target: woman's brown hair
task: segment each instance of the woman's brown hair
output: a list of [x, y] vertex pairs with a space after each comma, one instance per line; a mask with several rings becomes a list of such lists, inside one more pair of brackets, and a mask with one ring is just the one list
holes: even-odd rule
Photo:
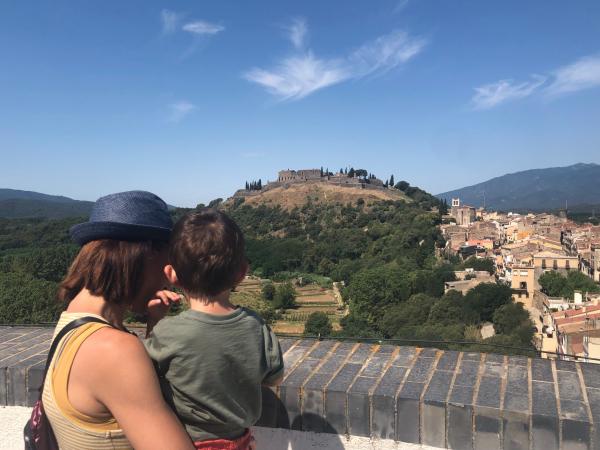
[[167, 247], [166, 243], [150, 241], [125, 241], [106, 239], [90, 241], [83, 246], [71, 265], [65, 279], [61, 282], [58, 293], [59, 299], [68, 303], [83, 289], [88, 289], [92, 295], [103, 297], [107, 302], [116, 304], [130, 303], [139, 292], [144, 281], [145, 262], [157, 252]]

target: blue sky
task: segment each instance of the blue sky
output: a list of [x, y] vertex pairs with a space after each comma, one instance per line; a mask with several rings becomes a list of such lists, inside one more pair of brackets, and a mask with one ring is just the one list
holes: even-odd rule
[[33, 2], [10, 0], [0, 3], [0, 186], [93, 200], [106, 193], [140, 188], [155, 192], [172, 204], [187, 206], [230, 195], [248, 179], [272, 180], [280, 168], [362, 167], [386, 179], [390, 174], [435, 193], [472, 184], [507, 172], [600, 160], [600, 2], [387, 0], [369, 1], [171, 1]]

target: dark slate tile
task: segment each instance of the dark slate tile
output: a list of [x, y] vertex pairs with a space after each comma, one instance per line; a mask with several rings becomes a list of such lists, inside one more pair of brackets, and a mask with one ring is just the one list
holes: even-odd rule
[[[448, 404], [447, 409], [447, 441], [448, 447], [452, 449], [469, 450], [473, 450], [473, 423], [474, 419], [472, 406], [455, 404]], [[465, 389], [468, 387], [460, 387]]]
[[576, 371], [576, 363], [572, 361], [558, 360], [556, 360], [555, 363], [556, 370], [561, 371], [577, 372]]
[[474, 386], [460, 386], [455, 384], [453, 387], [448, 401], [453, 404], [460, 405], [473, 405]]
[[381, 439], [395, 439], [395, 417], [396, 395], [403, 380], [407, 369], [404, 367], [390, 366], [380, 381], [372, 395], [372, 414], [371, 435]]
[[551, 361], [547, 359], [534, 358], [530, 361], [532, 361], [532, 380], [537, 381], [554, 382], [551, 366]]
[[306, 431], [323, 432], [325, 424], [324, 413], [325, 408], [324, 399], [324, 388], [331, 378], [332, 374], [314, 374], [311, 378], [305, 385], [303, 389], [302, 402], [302, 429]]
[[396, 431], [396, 440], [411, 443], [420, 443], [420, 404], [419, 400], [424, 388], [424, 383], [420, 383], [406, 382], [402, 388], [398, 397], [397, 402]]
[[446, 441], [446, 399], [448, 395], [453, 373], [445, 370], [436, 370], [431, 379], [425, 392], [421, 412], [421, 439], [423, 444], [436, 447], [445, 447]]
[[591, 450], [598, 447], [592, 447], [592, 427], [590, 423], [586, 421], [584, 422], [569, 420], [563, 420], [561, 423], [561, 429], [562, 449]]
[[506, 415], [503, 420], [503, 450], [529, 450], [530, 446], [530, 435], [529, 416], [526, 411], [524, 414], [518, 414]]
[[283, 338], [279, 338], [279, 341], [282, 353], [283, 354], [289, 350], [289, 349], [296, 341], [295, 339]]
[[600, 389], [600, 364], [585, 363], [581, 363], [580, 365], [583, 375], [584, 380], [587, 388], [588, 387], [596, 388]]
[[474, 450], [500, 450], [501, 446], [501, 419], [498, 417], [492, 417], [482, 414], [478, 414], [476, 411], [474, 421], [474, 427], [475, 431], [474, 436]]
[[293, 387], [300, 387], [306, 382], [309, 377], [319, 364], [321, 362], [317, 359], [309, 358], [305, 358], [301, 363], [297, 365], [295, 369], [286, 377], [284, 382], [283, 382], [282, 386]]
[[316, 344], [312, 349], [308, 355], [308, 357], [321, 360], [328, 355], [328, 354], [336, 344], [336, 341], [329, 341], [321, 341]]
[[348, 362], [355, 364], [364, 364], [367, 359], [373, 351], [374, 347], [372, 344], [361, 343], [351, 356]]
[[532, 382], [532, 418], [531, 422], [532, 430], [532, 448], [535, 450], [559, 450], [559, 426], [557, 406], [553, 383], [538, 381]]
[[7, 387], [6, 391], [7, 399], [7, 404], [13, 406], [27, 406], [28, 401], [27, 386], [26, 382], [27, 378], [27, 367], [22, 366], [7, 367], [6, 374]]
[[582, 422], [589, 422], [587, 407], [585, 403], [581, 401], [573, 400], [569, 400], [561, 399], [561, 410], [560, 415], [561, 419], [568, 420], [574, 420]]
[[370, 436], [370, 401], [369, 392], [375, 385], [378, 379], [359, 376], [354, 382], [348, 392], [348, 414], [349, 434], [359, 436]]
[[7, 404], [7, 387], [6, 372], [6, 368], [4, 367], [0, 367], [0, 406], [6, 406]]
[[478, 360], [465, 360], [463, 359], [457, 371], [457, 375], [454, 384], [460, 386], [474, 386], [477, 380], [479, 369], [479, 364], [480, 364]]
[[347, 401], [347, 391], [362, 368], [362, 364], [346, 364], [336, 375], [326, 388], [325, 407], [325, 416], [331, 430], [339, 434], [345, 434], [347, 431], [347, 419], [346, 415]]
[[380, 357], [378, 352], [366, 363], [360, 376], [373, 377], [380, 377], [392, 354], [384, 354]]
[[509, 356], [508, 359], [508, 363], [509, 367], [520, 366], [528, 367], [527, 366], [528, 358], [524, 356], [521, 356], [517, 355], [515, 356]]
[[528, 413], [529, 407], [528, 374], [527, 367], [516, 365], [511, 366], [509, 363], [504, 401], [504, 408], [506, 411], [519, 412], [524, 412]]
[[455, 351], [446, 351], [440, 358], [436, 366], [436, 370], [441, 370], [454, 371], [456, 367], [459, 353]]
[[578, 374], [575, 372], [557, 371], [559, 394], [561, 401], [565, 399], [571, 400], [575, 400], [581, 402], [583, 401], [583, 398]]
[[554, 383], [550, 383], [538, 381], [534, 381], [532, 384], [532, 413], [535, 415], [554, 417], [558, 417], [557, 404], [554, 388]]
[[341, 392], [346, 393], [349, 388], [357, 375], [362, 368], [362, 365], [358, 364], [347, 363], [336, 375], [327, 387], [327, 392]]
[[483, 375], [491, 377], [498, 377], [498, 378], [503, 376], [504, 368], [504, 361], [503, 357], [499, 357], [502, 355], [487, 354], [484, 363], [484, 371]]
[[409, 367], [411, 366], [416, 356], [416, 347], [400, 347], [400, 351], [393, 360], [392, 365], [396, 366]]
[[435, 358], [437, 355], [438, 350], [434, 348], [423, 348], [419, 354], [419, 357], [424, 358]]
[[391, 354], [395, 351], [397, 347], [393, 345], [389, 345], [385, 344], [383, 345], [381, 345], [378, 351], [378, 353], [382, 355], [387, 354]]
[[485, 376], [481, 378], [479, 390], [475, 404], [479, 406], [498, 409], [500, 408], [500, 392], [501, 384], [499, 379], [495, 377]]
[[448, 396], [453, 375], [452, 372], [436, 370], [431, 378], [424, 396], [424, 402], [432, 404], [445, 404]]
[[426, 381], [430, 373], [433, 366], [434, 360], [433, 358], [419, 356], [413, 365], [408, 376], [407, 381], [421, 383]]
[[482, 354], [477, 352], [464, 352], [463, 355], [462, 360], [465, 361], [475, 361], [479, 362], [481, 360]]

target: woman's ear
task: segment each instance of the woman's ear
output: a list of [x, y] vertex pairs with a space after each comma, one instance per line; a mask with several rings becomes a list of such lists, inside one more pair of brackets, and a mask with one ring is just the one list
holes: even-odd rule
[[164, 267], [164, 274], [166, 278], [169, 283], [170, 284], [174, 286], [179, 286], [179, 282], [176, 271], [172, 265], [169, 264]]

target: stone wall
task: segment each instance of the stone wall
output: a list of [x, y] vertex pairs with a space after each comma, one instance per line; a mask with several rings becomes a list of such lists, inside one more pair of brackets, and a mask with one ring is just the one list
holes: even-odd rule
[[[278, 389], [264, 388], [263, 414], [257, 426], [365, 437], [454, 449], [570, 449], [600, 449], [600, 365], [510, 356], [334, 341], [296, 340], [283, 338], [281, 343], [286, 365], [285, 380]], [[0, 327], [0, 405], [31, 405], [36, 398], [51, 333], [50, 328]]]

